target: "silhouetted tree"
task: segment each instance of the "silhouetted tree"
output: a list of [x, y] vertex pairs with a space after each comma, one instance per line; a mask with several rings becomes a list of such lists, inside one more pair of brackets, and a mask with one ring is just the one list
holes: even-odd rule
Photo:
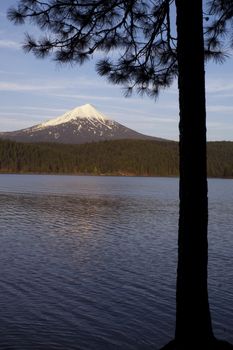
[[[205, 349], [217, 345], [223, 350], [223, 344], [218, 344], [213, 335], [208, 301], [207, 282], [207, 268], [208, 254], [207, 237], [208, 215], [206, 162], [206, 120], [205, 97], [204, 56], [203, 19], [202, 0], [152, 0], [148, 1], [130, 0], [19, 0], [17, 9], [9, 9], [8, 17], [16, 23], [23, 23], [27, 18], [49, 34], [38, 40], [29, 35], [23, 49], [31, 51], [37, 56], [42, 58], [52, 53], [55, 60], [62, 63], [82, 64], [96, 52], [109, 53], [107, 58], [103, 57], [97, 64], [97, 70], [100, 75], [106, 76], [111, 83], [124, 85], [126, 95], [130, 95], [135, 88], [138, 93], [156, 97], [160, 90], [170, 86], [178, 75], [180, 115], [180, 213], [179, 222], [177, 292], [177, 311], [175, 341], [169, 345], [172, 347], [186, 349], [205, 344]], [[218, 35], [223, 25], [214, 20], [207, 30], [206, 56], [221, 59], [222, 55], [218, 41]], [[230, 4], [229, 0], [212, 0], [213, 14], [218, 17], [222, 3]], [[172, 28], [170, 16], [176, 10], [177, 32]]]
[[[221, 53], [227, 50], [225, 46], [226, 42], [228, 47], [230, 43], [231, 50], [233, 47], [233, 4], [232, 0], [209, 0], [207, 9], [206, 18], [208, 22], [210, 18], [214, 18], [213, 19], [207, 28], [205, 34], [206, 48], [205, 52], [206, 58], [212, 58], [221, 59], [225, 56]], [[226, 54], [227, 57], [227, 51]]]

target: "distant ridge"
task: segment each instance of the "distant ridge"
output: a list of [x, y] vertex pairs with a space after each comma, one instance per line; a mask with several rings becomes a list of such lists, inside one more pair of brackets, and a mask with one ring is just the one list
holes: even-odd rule
[[11, 132], [0, 132], [0, 138], [13, 140], [19, 142], [28, 142], [32, 143], [37, 142], [52, 142], [70, 144], [78, 144], [90, 142], [95, 142], [107, 140], [128, 139], [135, 139], [164, 141], [163, 139], [144, 135], [126, 127], [119, 123], [107, 117], [90, 104], [86, 104], [73, 109], [58, 117], [37, 125], [24, 129]]

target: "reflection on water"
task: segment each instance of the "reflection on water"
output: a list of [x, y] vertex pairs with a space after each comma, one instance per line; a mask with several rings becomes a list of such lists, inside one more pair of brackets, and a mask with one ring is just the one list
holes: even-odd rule
[[[68, 349], [157, 349], [173, 336], [175, 317], [175, 292], [178, 183], [177, 179], [53, 176], [34, 176], [0, 175], [0, 208], [1, 212], [0, 255], [1, 264], [0, 287], [0, 319], [1, 327], [0, 348], [21, 350], [42, 349], [49, 350]], [[231, 205], [233, 200], [232, 181], [212, 180], [210, 187], [211, 206], [210, 281], [211, 304], [217, 335], [232, 341], [233, 315], [232, 268], [232, 230], [233, 222]]]

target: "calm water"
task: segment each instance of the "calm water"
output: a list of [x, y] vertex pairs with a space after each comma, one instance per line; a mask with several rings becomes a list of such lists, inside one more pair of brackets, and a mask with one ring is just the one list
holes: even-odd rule
[[[0, 281], [0, 349], [21, 350], [52, 350], [91, 349], [95, 350], [130, 349], [157, 349], [171, 339], [174, 333], [175, 303], [176, 249], [178, 210], [178, 179], [156, 178], [84, 177], [60, 176], [0, 175], [0, 262], [1, 266]], [[233, 211], [233, 180], [209, 180], [210, 214], [209, 236], [210, 256], [209, 287], [211, 308], [216, 335], [233, 342]]]

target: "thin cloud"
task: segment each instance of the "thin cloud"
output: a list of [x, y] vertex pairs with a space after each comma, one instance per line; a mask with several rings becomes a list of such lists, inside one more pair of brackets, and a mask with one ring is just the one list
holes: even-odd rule
[[123, 99], [116, 97], [101, 96], [87, 95], [81, 95], [77, 93], [78, 94], [70, 93], [72, 94], [58, 93], [50, 93], [50, 96], [65, 98], [70, 99], [75, 99], [79, 98], [80, 99], [84, 99], [89, 101], [91, 100], [108, 101], [114, 101], [118, 99]]
[[19, 112], [0, 112], [0, 131], [3, 131], [18, 130], [22, 128], [27, 128], [32, 126], [43, 122], [43, 121], [51, 119], [55, 117], [54, 115], [47, 115], [46, 118], [39, 114], [30, 114]]
[[[222, 93], [232, 91], [233, 93], [233, 82], [232, 84], [233, 76], [231, 80], [229, 76], [228, 75], [227, 79], [214, 79], [208, 80], [207, 78], [206, 85], [206, 89], [207, 93], [211, 94]], [[226, 80], [229, 79], [229, 82]]]
[[[162, 103], [155, 103], [153, 104], [155, 112], [157, 113], [158, 110], [162, 110], [164, 113], [164, 110], [168, 110], [177, 111], [178, 109], [178, 104], [172, 103], [166, 103], [168, 104]], [[136, 109], [124, 107], [115, 106], [114, 109], [121, 110], [121, 111], [139, 114], [144, 113], [145, 106], [146, 102], [146, 100], [144, 100], [143, 103], [143, 108], [141, 109]], [[141, 104], [142, 104], [142, 99], [138, 98], [139, 99], [130, 99], [132, 98], [126, 100], [128, 105], [130, 101], [137, 102]], [[148, 112], [147, 110], [146, 114], [147, 116], [151, 116], [153, 118], [155, 115], [154, 111], [152, 112]], [[148, 100], [148, 106], [150, 105], [151, 107], [151, 100]]]
[[209, 131], [214, 130], [223, 130], [227, 132], [231, 130], [233, 130], [233, 126], [231, 125], [229, 125], [225, 123], [219, 123], [209, 122], [211, 123], [207, 123], [208, 127], [209, 127]]
[[232, 114], [233, 112], [233, 106], [219, 105], [213, 105], [211, 106], [207, 106], [207, 112], [220, 113], [224, 112], [223, 113], [225, 114], [228, 113]]
[[24, 110], [39, 111], [46, 112], [63, 113], [67, 111], [67, 109], [61, 108], [53, 108], [41, 107], [37, 107], [25, 106], [23, 107], [16, 107], [19, 109]]
[[19, 83], [0, 82], [0, 90], [3, 91], [15, 91], [19, 92], [28, 91], [39, 91], [63, 89], [65, 88], [63, 84], [63, 86], [59, 86], [58, 84], [54, 83], [50, 85], [48, 82], [47, 84], [45, 83], [36, 84], [30, 83], [23, 83], [17, 82]]
[[43, 86], [32, 85], [30, 84], [12, 83], [4, 82], [0, 82], [0, 90], [3, 91], [15, 91], [19, 92], [24, 91], [34, 91], [43, 90]]
[[21, 76], [26, 74], [25, 73], [16, 71], [12, 71], [0, 70], [0, 74], [9, 75], [13, 75], [13, 76], [17, 75]]
[[126, 116], [128, 120], [136, 119], [135, 118], [136, 115], [137, 120], [142, 123], [152, 123], [152, 124], [157, 121], [157, 122], [166, 123], [177, 123], [177, 118], [172, 118], [171, 116], [162, 114], [158, 115], [158, 113], [146, 113], [141, 111], [137, 111], [132, 109], [128, 109], [127, 108], [128, 112], [110, 112], [107, 114], [113, 117], [115, 117], [114, 116], [119, 118], [119, 116], [123, 120], [125, 120]]
[[[67, 109], [63, 108], [56, 108], [42, 107], [30, 106], [26, 106], [8, 107], [4, 106], [0, 109], [5, 110], [7, 111], [5, 112], [0, 112], [0, 116], [2, 114], [10, 113], [8, 114], [19, 114], [17, 113], [23, 114], [24, 112], [21, 111], [27, 111], [25, 112], [28, 113], [28, 111], [42, 112], [55, 113], [63, 113], [67, 111]], [[17, 112], [20, 110], [21, 112]]]
[[[43, 117], [39, 114], [34, 115], [21, 112], [0, 112], [1, 121], [5, 119], [4, 118], [5, 116], [7, 120], [20, 120], [20, 118], [23, 117], [23, 120], [26, 121], [32, 121], [40, 118], [41, 120], [42, 118]], [[16, 117], [20, 117], [19, 119], [14, 118]], [[52, 118], [50, 115], [48, 118]]]
[[177, 124], [177, 120], [172, 118], [160, 117], [148, 118], [142, 115], [140, 119], [139, 117], [137, 120], [137, 124], [141, 124], [142, 125], [147, 124], [145, 125], [151, 124], [149, 125], [154, 125], [155, 123], [168, 124], [172, 123], [173, 124]]
[[64, 93], [50, 92], [49, 95], [50, 96], [68, 99], [78, 99], [88, 101], [86, 102], [91, 103], [91, 101], [96, 101], [115, 102], [119, 102], [124, 103], [124, 100], [128, 105], [130, 102], [134, 103], [139, 102], [137, 103], [142, 103], [142, 100], [133, 98], [127, 99], [122, 96], [123, 97], [113, 96], [97, 96], [93, 94], [87, 94], [87, 95], [76, 93], [78, 94], [72, 93]]
[[12, 131], [21, 129], [29, 127], [33, 125], [34, 124], [38, 124], [38, 120], [37, 122], [34, 118], [34, 122], [29, 114], [28, 116], [23, 113], [0, 113], [0, 130], [1, 132], [6, 131]]
[[[136, 103], [140, 104], [142, 103], [142, 99], [132, 98], [126, 98], [123, 96], [102, 96], [91, 94], [79, 94], [77, 91], [77, 94], [71, 93], [50, 92], [49, 92], [49, 96], [57, 97], [67, 99], [73, 99], [77, 100], [77, 99], [85, 101], [89, 103], [93, 103], [90, 101], [95, 101], [117, 103], [119, 106], [119, 102], [122, 104], [126, 103], [128, 105], [132, 104], [131, 103], [135, 105]], [[110, 106], [114, 108], [114, 104]], [[129, 107], [129, 111], [131, 110]]]
[[[72, 92], [75, 90], [82, 88], [82, 89], [86, 87], [96, 89], [98, 86], [98, 89], [109, 89], [109, 86], [104, 84], [100, 85], [96, 80], [92, 80], [83, 78], [72, 81], [68, 79], [53, 79], [52, 80], [34, 78], [33, 82], [31, 81], [25, 81], [20, 80], [9, 82], [0, 82], [0, 91], [38, 91], [51, 90], [51, 94], [58, 97], [62, 97], [73, 98], [77, 96]], [[0, 69], [0, 74], [12, 74], [12, 72], [8, 72]], [[65, 93], [65, 91], [71, 91], [71, 93]], [[59, 89], [62, 92], [56, 93]], [[94, 95], [89, 95], [92, 96]]]
[[[90, 101], [94, 100], [98, 101], [115, 102], [121, 102], [121, 105], [125, 104], [128, 106], [135, 106], [135, 104], [139, 104], [141, 106], [143, 101], [143, 106], [148, 105], [152, 105], [152, 100], [148, 99], [148, 100], [144, 99], [141, 97], [136, 98], [134, 97], [126, 98], [122, 95], [123, 96], [112, 96], [100, 95], [102, 96], [92, 94], [88, 94], [72, 93], [50, 92], [49, 95], [55, 97], [63, 98], [68, 99], [76, 99], [87, 100], [90, 104], [91, 102]], [[176, 112], [178, 108], [178, 104], [172, 103], [154, 103], [155, 109], [170, 110]], [[113, 108], [119, 110], [123, 110], [126, 112], [131, 112], [139, 113], [141, 112], [137, 109], [133, 109], [129, 107], [119, 107], [119, 103], [118, 105], [112, 106], [111, 105], [111, 109]], [[72, 90], [76, 89], [73, 85]], [[155, 114], [151, 113], [151, 117]]]
[[18, 49], [22, 46], [17, 42], [12, 40], [8, 40], [0, 39], [0, 48], [15, 49], [19, 50]]

